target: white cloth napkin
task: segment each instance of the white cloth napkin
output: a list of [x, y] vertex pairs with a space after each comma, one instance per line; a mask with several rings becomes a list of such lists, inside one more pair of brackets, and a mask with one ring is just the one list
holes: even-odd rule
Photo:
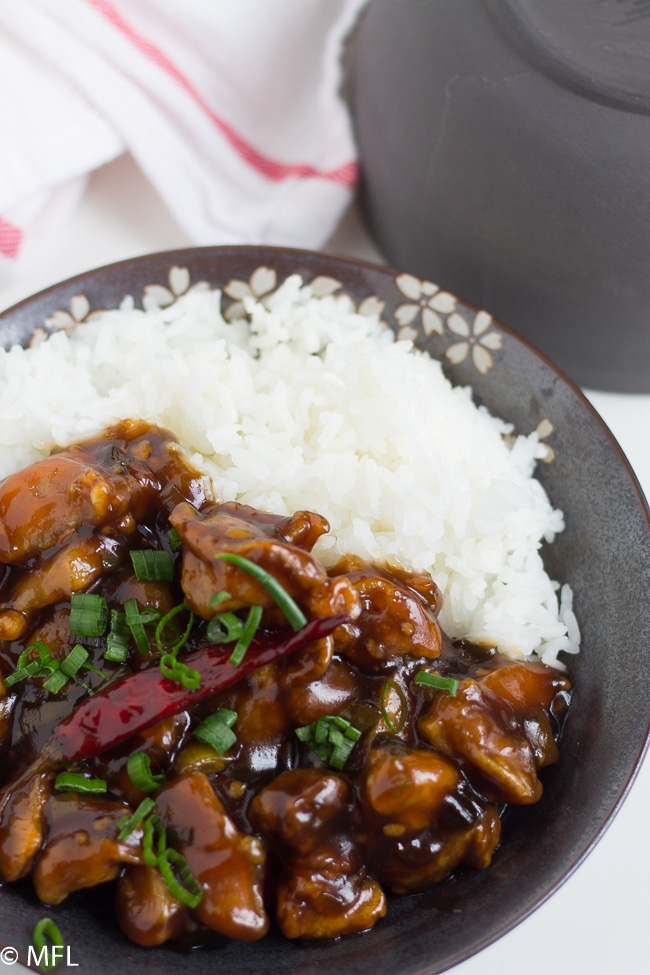
[[343, 46], [366, 0], [0, 0], [0, 276], [19, 273], [45, 246], [55, 247], [56, 232], [79, 200], [90, 172], [126, 151], [130, 152], [194, 244], [264, 243], [318, 248], [331, 232], [351, 196], [357, 176], [356, 154], [349, 115], [341, 95]]

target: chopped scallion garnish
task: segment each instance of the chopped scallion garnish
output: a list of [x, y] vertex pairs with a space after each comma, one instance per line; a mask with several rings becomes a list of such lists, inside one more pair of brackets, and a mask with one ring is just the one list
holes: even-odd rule
[[55, 790], [60, 791], [71, 791], [80, 793], [95, 794], [107, 793], [107, 784], [105, 780], [94, 778], [88, 778], [82, 774], [69, 772], [63, 772], [56, 776], [54, 784]]
[[19, 682], [29, 677], [37, 674], [41, 668], [35, 661], [26, 667], [20, 668], [10, 673], [4, 680], [5, 687], [10, 687]]
[[145, 626], [157, 623], [160, 618], [160, 612], [156, 609], [152, 607], [144, 607], [141, 611], [136, 600], [137, 599], [133, 598], [126, 601], [124, 605], [125, 618], [126, 624], [134, 638], [139, 651], [144, 654], [148, 653], [151, 649], [149, 639], [145, 630]]
[[108, 611], [106, 600], [101, 596], [90, 593], [73, 593], [71, 597], [71, 609], [69, 621], [70, 631], [78, 636], [97, 637], [104, 635], [108, 618]]
[[127, 772], [131, 781], [136, 788], [143, 792], [154, 792], [164, 781], [164, 775], [152, 773], [150, 760], [148, 755], [144, 752], [135, 752], [130, 755], [127, 761]]
[[167, 842], [166, 829], [161, 819], [157, 815], [151, 814], [143, 821], [143, 857], [145, 864], [151, 867], [159, 866], [160, 860], [165, 855], [167, 848]]
[[59, 664], [55, 669], [53, 668], [50, 676], [44, 681], [43, 686], [46, 690], [53, 694], [58, 694], [68, 682], [68, 677], [61, 668]]
[[446, 691], [452, 696], [456, 696], [460, 683], [459, 679], [446, 677], [426, 671], [419, 671], [415, 677], [415, 683], [421, 686]]
[[160, 873], [173, 896], [188, 908], [193, 909], [199, 905], [203, 895], [202, 888], [192, 873], [184, 856], [174, 848], [168, 848], [159, 860], [157, 865]]
[[[394, 679], [390, 678], [383, 683], [380, 699], [380, 706], [383, 719], [388, 730], [394, 734], [398, 734], [403, 728], [406, 721], [407, 713], [407, 702], [404, 692]], [[394, 709], [391, 705], [391, 698], [395, 697], [398, 699], [398, 707]]]
[[215, 643], [226, 643], [233, 642], [241, 637], [244, 627], [243, 621], [232, 612], [224, 612], [215, 616], [210, 620], [206, 629], [206, 636], [209, 641]]
[[[50, 917], [46, 917], [39, 920], [35, 926], [32, 936], [32, 941], [36, 954], [40, 957], [45, 950], [46, 960], [48, 954], [48, 947], [51, 949], [55, 947], [63, 949], [64, 945], [63, 936], [57, 924]], [[43, 963], [39, 961], [38, 963], [42, 970], [45, 970], [56, 965], [56, 962], [48, 963], [47, 960]]]
[[356, 743], [361, 736], [361, 731], [355, 727], [347, 720], [337, 715], [329, 715], [321, 718], [309, 725], [295, 729], [296, 736], [321, 758], [334, 768], [343, 769]]
[[64, 673], [68, 678], [74, 678], [82, 666], [84, 666], [89, 656], [89, 652], [80, 644], [76, 644], [60, 665], [60, 671]]
[[280, 583], [267, 571], [247, 558], [233, 553], [221, 552], [216, 554], [215, 558], [227, 561], [241, 569], [252, 577], [266, 589], [284, 614], [292, 628], [296, 631], [302, 628], [307, 622], [305, 615], [293, 599]]
[[140, 581], [173, 581], [173, 560], [171, 554], [165, 550], [143, 549], [141, 550], [131, 550], [130, 555], [136, 578]]
[[51, 654], [48, 646], [44, 642], [36, 641], [25, 648], [18, 657], [17, 664], [18, 669], [27, 667], [33, 664], [37, 664], [39, 669], [51, 660]]
[[180, 852], [167, 846], [166, 829], [161, 819], [153, 813], [146, 818], [143, 824], [143, 858], [146, 865], [157, 868], [173, 896], [190, 908], [196, 907], [202, 898], [202, 889], [190, 869], [186, 859]]
[[237, 740], [236, 734], [231, 730], [236, 721], [238, 716], [236, 712], [226, 708], [220, 708], [199, 724], [193, 731], [194, 737], [213, 747], [219, 755], [223, 755]]
[[211, 596], [209, 602], [209, 606], [211, 607], [219, 605], [223, 602], [231, 598], [231, 594], [223, 590]]
[[247, 650], [253, 639], [259, 625], [263, 611], [261, 606], [255, 605], [250, 608], [247, 618], [237, 642], [229, 658], [229, 663], [234, 666], [239, 665], [243, 659]]
[[179, 551], [182, 547], [182, 539], [180, 534], [175, 528], [171, 528], [168, 532], [168, 540], [172, 551]]
[[196, 690], [200, 685], [201, 681], [201, 677], [199, 672], [181, 661], [172, 653], [168, 653], [161, 656], [159, 662], [160, 669], [163, 676], [170, 680], [181, 684], [186, 690]]
[[18, 657], [16, 669], [4, 679], [5, 686], [10, 688], [14, 684], [29, 677], [42, 675], [48, 672], [45, 669], [52, 659], [49, 649], [45, 643], [37, 641], [24, 649]]
[[138, 806], [134, 813], [130, 816], [126, 816], [119, 820], [117, 825], [121, 828], [118, 837], [118, 841], [123, 841], [134, 831], [138, 828], [155, 807], [155, 801], [147, 796]]
[[[156, 645], [161, 653], [169, 653], [176, 654], [183, 646], [187, 641], [194, 623], [194, 614], [185, 603], [181, 603], [173, 608], [158, 621], [155, 632]], [[183, 611], [188, 612], [188, 621], [184, 631], [181, 635], [172, 620]], [[169, 648], [166, 644], [166, 629], [170, 632], [175, 641]]]
[[123, 663], [127, 661], [128, 655], [128, 643], [130, 635], [130, 630], [126, 622], [125, 613], [119, 610], [113, 609], [110, 614], [110, 622], [106, 648], [104, 652], [104, 658], [109, 661], [117, 663]]

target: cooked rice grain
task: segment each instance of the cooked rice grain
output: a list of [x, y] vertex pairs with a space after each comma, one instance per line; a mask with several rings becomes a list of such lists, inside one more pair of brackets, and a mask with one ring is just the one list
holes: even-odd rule
[[560, 651], [577, 652], [579, 636], [568, 589], [547, 577], [539, 548], [564, 528], [562, 514], [553, 508], [533, 469], [545, 450], [535, 433], [513, 437], [511, 427], [474, 404], [469, 390], [450, 386], [438, 363], [399, 340], [374, 317], [358, 314], [345, 297], [314, 298], [298, 277], [292, 277], [265, 303], [246, 301], [247, 318], [231, 324], [222, 317], [220, 293], [197, 287], [166, 308], [136, 309], [131, 299], [70, 331], [57, 332], [26, 350], [16, 347], [0, 355], [0, 478], [51, 452], [125, 418], [141, 417], [171, 429], [212, 481], [216, 498], [243, 502], [280, 513], [308, 507], [327, 516], [332, 532], [318, 543], [318, 554], [329, 564], [348, 551], [373, 559], [393, 560], [430, 571], [445, 595], [440, 624], [450, 635], [493, 644], [514, 656], [535, 654], [552, 664]]

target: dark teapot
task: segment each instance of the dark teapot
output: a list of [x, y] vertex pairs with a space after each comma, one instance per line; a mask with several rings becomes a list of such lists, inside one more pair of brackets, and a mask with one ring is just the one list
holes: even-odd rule
[[530, 340], [581, 385], [606, 390], [650, 393], [650, 0], [370, 0], [354, 41], [351, 96], [362, 170], [361, 204], [370, 232], [391, 264], [434, 282], [489, 312]]

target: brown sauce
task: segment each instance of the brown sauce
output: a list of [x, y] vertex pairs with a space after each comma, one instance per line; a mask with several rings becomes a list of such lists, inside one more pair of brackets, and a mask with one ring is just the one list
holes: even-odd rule
[[[572, 689], [566, 675], [540, 663], [512, 661], [493, 650], [450, 641], [439, 629], [440, 593], [429, 575], [397, 567], [365, 565], [353, 557], [326, 571], [311, 550], [328, 525], [319, 514], [299, 511], [288, 518], [206, 498], [202, 475], [191, 467], [170, 433], [141, 422], [125, 422], [92, 440], [55, 454], [0, 483], [0, 673], [6, 682], [26, 648], [38, 642], [60, 663], [79, 642], [89, 651], [84, 671], [55, 694], [47, 690], [43, 673], [0, 687], [0, 881], [30, 877], [43, 903], [57, 903], [77, 891], [113, 880], [117, 920], [127, 936], [143, 946], [179, 939], [199, 943], [211, 932], [243, 940], [258, 940], [275, 923], [288, 938], [333, 938], [371, 928], [386, 912], [386, 896], [427, 888], [460, 869], [487, 868], [500, 841], [500, 811], [508, 804], [527, 805], [541, 798], [541, 769], [558, 760], [558, 738]], [[110, 613], [132, 600], [163, 615], [184, 602], [197, 617], [179, 660], [211, 641], [211, 619], [224, 612], [244, 620], [251, 607], [262, 606], [260, 631], [278, 633], [287, 621], [266, 588], [238, 566], [214, 556], [224, 552], [244, 557], [272, 574], [308, 618], [347, 617], [332, 634], [254, 671], [201, 703], [190, 700], [174, 714], [66, 770], [106, 782], [105, 794], [90, 795], [54, 788], [60, 768], [45, 767], [38, 757], [63, 720], [83, 701], [125, 675], [157, 666], [161, 650], [149, 625], [144, 653], [130, 638], [125, 662], [107, 661], [105, 637], [79, 638], [69, 631], [73, 593], [101, 594]], [[151, 794], [158, 826], [176, 859], [188, 869], [199, 901], [190, 907], [147, 854], [143, 824], [125, 832], [122, 825], [147, 796], [129, 774], [127, 762], [133, 752], [144, 752], [160, 781]], [[192, 734], [199, 723], [220, 708], [235, 712], [234, 741], [222, 755]], [[134, 577], [131, 549], [168, 551], [174, 567], [171, 581], [143, 582]], [[295, 732], [323, 719], [330, 730], [333, 715], [356, 735], [342, 762], [331, 741], [321, 745]], [[417, 683], [423, 671], [452, 681], [441, 689]], [[216, 606], [214, 594], [228, 593]]]

